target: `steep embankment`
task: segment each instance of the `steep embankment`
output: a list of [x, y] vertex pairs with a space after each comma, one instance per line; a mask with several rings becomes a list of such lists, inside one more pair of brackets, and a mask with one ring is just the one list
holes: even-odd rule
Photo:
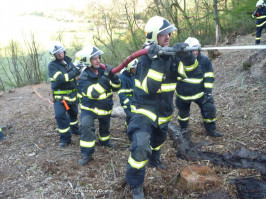
[[[44, 98], [49, 98], [49, 83], [36, 86], [28, 86], [0, 93], [0, 107], [1, 111], [0, 120], [1, 126], [6, 125], [8, 140], [0, 142], [1, 153], [0, 164], [0, 198], [131, 198], [129, 187], [124, 183], [126, 166], [130, 145], [125, 134], [124, 119], [120, 117], [112, 118], [111, 130], [112, 138], [117, 146], [111, 150], [97, 145], [93, 161], [87, 166], [81, 167], [76, 164], [80, 157], [79, 146], [79, 137], [74, 136], [72, 143], [69, 147], [62, 149], [58, 148], [58, 135], [52, 105], [38, 96], [34, 91], [34, 87]], [[221, 51], [222, 55], [213, 61], [213, 65], [216, 76], [216, 80], [213, 93], [215, 98], [218, 122], [217, 121], [218, 130], [224, 134], [223, 138], [207, 138], [202, 125], [202, 120], [199, 110], [195, 104], [192, 105], [190, 126], [193, 142], [198, 142], [209, 139], [210, 143], [202, 148], [209, 151], [224, 152], [230, 152], [244, 145], [247, 149], [265, 151], [265, 114], [264, 110], [265, 98], [265, 56], [260, 59], [257, 57], [251, 67], [245, 70], [242, 63], [258, 51], [252, 50], [237, 51], [233, 50]], [[179, 183], [179, 173], [185, 166], [194, 163], [176, 158], [176, 151], [172, 146], [172, 141], [168, 138], [162, 149], [162, 160], [168, 167], [168, 171], [156, 170], [148, 168], [144, 188], [146, 198], [198, 198], [210, 191], [200, 193], [184, 191]], [[250, 169], [234, 169], [214, 166], [207, 161], [201, 161], [196, 164], [207, 165], [215, 170], [222, 181], [219, 188], [224, 198], [236, 197], [235, 187], [229, 184], [229, 179], [240, 176], [260, 176], [258, 171]], [[254, 36], [243, 36], [236, 39], [235, 45], [244, 45], [253, 44]], [[173, 123], [177, 123], [177, 111], [174, 112]], [[116, 105], [119, 105], [117, 94], [115, 96]]]

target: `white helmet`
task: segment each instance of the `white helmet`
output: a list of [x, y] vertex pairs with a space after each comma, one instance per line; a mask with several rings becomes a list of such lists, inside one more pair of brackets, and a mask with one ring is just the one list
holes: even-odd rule
[[190, 47], [201, 47], [201, 45], [199, 41], [197, 41], [199, 40], [193, 37], [189, 37], [185, 40], [185, 44], [186, 42], [189, 46]]
[[65, 47], [64, 46], [61, 42], [57, 41], [54, 42], [53, 41], [49, 50], [49, 53], [52, 55], [58, 54], [65, 51]]
[[76, 66], [79, 64], [83, 63], [83, 52], [82, 51], [78, 51], [75, 55], [75, 60], [73, 64]]
[[135, 59], [133, 60], [127, 65], [126, 69], [129, 73], [131, 68], [132, 69], [133, 69], [137, 67], [138, 61], [139, 60]]
[[103, 52], [97, 48], [98, 47], [87, 45], [89, 46], [85, 46], [81, 51], [82, 51], [81, 56], [82, 54], [82, 60], [85, 65], [90, 66], [91, 66], [91, 62], [90, 59], [93, 58], [94, 58], [103, 54]]
[[157, 37], [158, 34], [168, 34], [175, 30], [177, 30], [175, 26], [170, 23], [169, 21], [162, 17], [158, 16], [153, 16], [155, 17], [150, 18], [146, 24], [145, 29], [146, 43], [150, 43], [154, 42], [157, 44], [158, 44]]
[[260, 0], [256, 3], [256, 7], [261, 6], [259, 5], [264, 6], [264, 0]]

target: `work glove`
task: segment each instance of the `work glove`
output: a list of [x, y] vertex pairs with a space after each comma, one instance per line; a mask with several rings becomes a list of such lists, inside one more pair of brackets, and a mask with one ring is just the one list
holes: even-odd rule
[[204, 98], [202, 104], [210, 103], [214, 103], [214, 100], [212, 94], [205, 93], [204, 96]]
[[105, 65], [106, 68], [103, 75], [105, 77], [108, 79], [112, 79], [115, 75], [110, 71], [113, 69], [113, 66], [109, 65]]
[[155, 43], [152, 43], [150, 47], [148, 49], [148, 57], [152, 60], [156, 59], [157, 57], [158, 59], [158, 53], [160, 49], [160, 46]]
[[81, 70], [81, 68], [77, 66], [76, 66], [72, 68], [72, 71], [74, 71], [76, 77], [77, 76], [80, 74]]
[[175, 43], [173, 47], [175, 51], [176, 53], [177, 51], [177, 56], [180, 57], [185, 57], [189, 56], [189, 52], [185, 52], [184, 49], [188, 46], [190, 46], [186, 43], [176, 43], [176, 45]]

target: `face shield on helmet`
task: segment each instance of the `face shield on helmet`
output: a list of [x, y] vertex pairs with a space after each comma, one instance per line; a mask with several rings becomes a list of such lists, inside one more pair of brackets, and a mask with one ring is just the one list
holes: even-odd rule
[[198, 39], [197, 39], [193, 37], [189, 37], [185, 40], [185, 44], [186, 42], [189, 46], [190, 47], [201, 47], [201, 45]]
[[50, 54], [55, 56], [60, 54], [61, 52], [65, 52], [65, 48], [61, 42], [57, 41], [53, 43], [50, 48], [49, 51]]
[[130, 69], [135, 69], [137, 67], [138, 61], [139, 60], [135, 59], [129, 63], [126, 68], [127, 71], [130, 72]]
[[160, 34], [164, 35], [169, 34], [173, 31], [177, 30], [175, 26], [170, 23], [169, 21], [162, 17], [158, 16], [153, 16], [155, 17], [150, 18], [145, 27], [146, 43], [150, 43], [154, 42], [157, 44], [158, 44], [157, 37], [158, 34]]
[[92, 46], [87, 46], [82, 49], [83, 55], [83, 60], [82, 60], [84, 64], [90, 67], [92, 65], [90, 59], [92, 58], [96, 58], [96, 57], [101, 55], [104, 53], [96, 47]]

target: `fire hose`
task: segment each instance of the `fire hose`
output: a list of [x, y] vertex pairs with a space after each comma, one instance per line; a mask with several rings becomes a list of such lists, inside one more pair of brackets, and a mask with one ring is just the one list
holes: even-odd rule
[[[258, 49], [266, 49], [266, 45], [249, 45], [247, 46], [240, 46], [222, 47], [187, 47], [182, 50], [186, 52], [191, 51], [212, 50], [239, 50]], [[116, 73], [120, 71], [125, 67], [133, 60], [143, 55], [147, 55], [148, 53], [148, 49], [142, 49], [132, 54], [125, 59], [120, 65], [115, 68], [114, 67], [111, 71], [111, 73]], [[176, 51], [173, 47], [160, 47], [159, 52], [158, 50], [158, 55], [175, 55], [180, 52]], [[105, 69], [105, 65], [101, 63], [100, 66], [104, 69]]]

